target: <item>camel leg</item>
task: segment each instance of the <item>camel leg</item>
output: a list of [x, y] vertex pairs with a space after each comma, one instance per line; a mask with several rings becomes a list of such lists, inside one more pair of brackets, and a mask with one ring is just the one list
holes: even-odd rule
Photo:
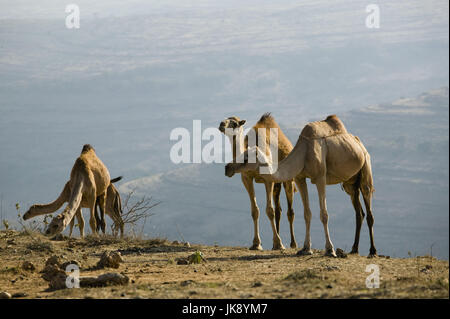
[[360, 232], [364, 217], [365, 216], [359, 199], [360, 193], [358, 185], [354, 184], [344, 184], [343, 187], [346, 192], [350, 195], [353, 206], [355, 211], [356, 217], [356, 227], [354, 243], [352, 247], [351, 254], [358, 254], [359, 250], [359, 246]]
[[85, 227], [84, 219], [82, 213], [81, 207], [79, 207], [76, 214], [76, 217], [78, 221], [78, 225], [80, 234], [80, 237], [83, 238], [84, 236], [84, 225]]
[[296, 247], [297, 249], [297, 244], [295, 239], [294, 228], [294, 220], [295, 216], [293, 208], [294, 186], [292, 181], [287, 182], [283, 183], [285, 190], [285, 191], [288, 207], [287, 215], [290, 227], [290, 232], [291, 238], [290, 247], [295, 249]]
[[361, 190], [363, 197], [366, 209], [367, 215], [367, 222], [369, 230], [370, 242], [370, 248], [369, 257], [377, 256], [377, 252], [374, 244], [374, 240], [373, 229], [374, 219], [371, 207], [372, 194], [371, 190], [365, 187], [362, 187]]
[[[98, 198], [98, 202], [100, 211], [100, 227], [104, 235], [106, 232], [106, 223], [105, 218], [106, 200], [106, 192], [104, 195], [100, 195]], [[97, 214], [96, 215], [97, 217]]]
[[251, 245], [250, 250], [262, 250], [261, 242], [259, 234], [259, 225], [258, 221], [260, 212], [257, 204], [255, 195], [254, 191], [253, 178], [245, 176], [244, 174], [241, 174], [241, 178], [249, 196], [251, 205], [251, 212], [254, 224], [254, 237], [252, 247]]
[[69, 224], [69, 238], [73, 237], [72, 236], [73, 229], [75, 222], [75, 218], [72, 218], [72, 219]]
[[97, 224], [95, 216], [96, 214], [96, 194], [95, 196], [96, 191], [94, 187], [89, 194], [86, 194], [86, 200], [89, 204], [90, 213], [90, 217], [89, 222], [91, 230], [93, 236], [97, 236]]
[[326, 201], [326, 180], [325, 176], [318, 179], [316, 185], [318, 191], [320, 210], [320, 219], [323, 225], [325, 234], [326, 243], [325, 247], [326, 251], [325, 255], [333, 257], [337, 257], [332, 243], [329, 235], [328, 222], [328, 215]]
[[281, 187], [281, 183], [276, 183], [274, 184], [273, 193], [273, 198], [275, 206], [275, 218], [276, 228], [279, 235], [280, 233], [280, 222], [282, 210], [280, 202]]
[[278, 233], [275, 222], [275, 213], [274, 209], [272, 205], [272, 200], [274, 183], [272, 182], [265, 182], [266, 194], [266, 213], [270, 221], [272, 227], [273, 235], [273, 250], [285, 249], [285, 248], [282, 243], [281, 239]]
[[300, 193], [304, 209], [304, 213], [305, 227], [306, 228], [304, 245], [302, 249], [297, 252], [298, 255], [312, 255], [313, 253], [311, 248], [311, 244], [310, 229], [312, 215], [309, 204], [309, 199], [307, 187], [306, 180], [305, 178], [296, 178], [295, 181]]

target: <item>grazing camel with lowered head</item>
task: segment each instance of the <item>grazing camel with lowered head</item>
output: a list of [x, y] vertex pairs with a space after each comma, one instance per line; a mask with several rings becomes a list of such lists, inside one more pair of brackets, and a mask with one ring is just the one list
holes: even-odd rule
[[[252, 216], [254, 224], [254, 237], [252, 246], [249, 248], [252, 250], [262, 250], [261, 242], [259, 234], [259, 209], [256, 200], [253, 181], [257, 183], [264, 183], [266, 191], [266, 213], [271, 223], [273, 234], [273, 250], [280, 249], [284, 249], [279, 233], [280, 229], [281, 209], [280, 199], [281, 185], [283, 184], [286, 195], [288, 207], [287, 216], [289, 221], [291, 238], [290, 247], [297, 248], [294, 232], [294, 211], [292, 205], [295, 188], [292, 179], [277, 183], [263, 179], [258, 172], [241, 172], [241, 179], [245, 187], [250, 199]], [[243, 126], [247, 120], [240, 120], [238, 117], [234, 116], [226, 119], [220, 123], [219, 130], [229, 138], [232, 146], [233, 158], [233, 163], [248, 147], [248, 134], [243, 139]], [[291, 143], [282, 131], [271, 114], [266, 112], [252, 128], [255, 138], [255, 142], [258, 141], [258, 130], [261, 129], [265, 132], [266, 145], [270, 145], [270, 129], [276, 129], [278, 134], [278, 159], [281, 161], [289, 154], [293, 147]], [[275, 210], [273, 209], [272, 200], [272, 196], [275, 204]]]
[[[113, 183], [120, 181], [122, 178], [121, 176], [111, 180], [107, 190], [106, 203], [106, 212], [114, 222], [114, 227], [115, 229], [119, 228], [122, 238], [123, 234], [123, 221], [121, 215], [121, 202], [120, 195]], [[69, 182], [67, 182], [58, 198], [52, 202], [47, 204], [35, 204], [30, 207], [27, 212], [23, 215], [23, 219], [27, 220], [41, 215], [50, 214], [56, 211], [66, 202], [70, 200], [71, 191]], [[87, 200], [83, 197], [81, 201], [80, 206], [75, 215], [78, 221], [78, 225], [80, 232], [80, 237], [84, 237], [84, 219], [82, 215], [81, 208], [89, 208]], [[100, 218], [96, 212], [97, 231], [99, 231], [99, 227], [103, 225], [102, 230], [104, 234], [106, 229], [105, 221]], [[71, 237], [75, 221], [75, 217], [70, 222], [70, 226], [69, 237]], [[100, 205], [97, 198], [96, 203], [96, 208]]]
[[[330, 115], [323, 121], [311, 122], [305, 126], [293, 150], [285, 159], [278, 163], [278, 170], [273, 169], [270, 157], [256, 147], [249, 149], [241, 155], [241, 163], [230, 163], [226, 165], [225, 174], [230, 177], [237, 173], [259, 171], [260, 167], [266, 166], [270, 173], [261, 175], [266, 181], [279, 182], [294, 179], [299, 189], [304, 207], [304, 215], [306, 227], [305, 241], [303, 249], [298, 254], [312, 254], [310, 235], [310, 228], [311, 214], [305, 178], [310, 178], [312, 183], [316, 185], [318, 191], [320, 208], [320, 219], [324, 228], [326, 243], [326, 255], [337, 257], [329, 235], [328, 224], [328, 214], [326, 202], [326, 185], [342, 183], [343, 189], [350, 195], [356, 214], [356, 228], [355, 239], [351, 253], [358, 253], [360, 231], [364, 216], [363, 210], [360, 203], [359, 196], [361, 191], [365, 203], [370, 240], [370, 248], [369, 257], [377, 254], [374, 242], [373, 229], [374, 219], [372, 211], [373, 180], [370, 156], [359, 138], [348, 133], [342, 121], [335, 115]], [[251, 164], [248, 158], [257, 158]]]
[[81, 154], [76, 160], [72, 169], [69, 182], [71, 192], [68, 204], [64, 211], [52, 219], [46, 231], [46, 235], [53, 236], [62, 232], [72, 220], [74, 216], [80, 208], [82, 197], [86, 200], [87, 205], [90, 210], [90, 226], [93, 234], [97, 235], [97, 228], [95, 208], [97, 198], [102, 211], [105, 213], [107, 189], [110, 183], [110, 175], [108, 170], [101, 160], [97, 156], [93, 147], [88, 144], [83, 146]]

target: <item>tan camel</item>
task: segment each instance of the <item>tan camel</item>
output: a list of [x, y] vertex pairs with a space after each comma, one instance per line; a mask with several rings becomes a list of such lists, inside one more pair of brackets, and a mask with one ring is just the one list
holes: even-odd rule
[[[271, 223], [273, 234], [273, 249], [284, 249], [279, 233], [280, 229], [281, 209], [280, 201], [281, 183], [275, 183], [263, 179], [258, 172], [252, 172], [242, 172], [241, 178], [249, 196], [251, 205], [251, 211], [254, 224], [254, 235], [253, 244], [249, 249], [256, 250], [262, 250], [261, 242], [259, 234], [259, 209], [256, 200], [253, 181], [257, 183], [264, 183], [266, 191], [266, 213]], [[248, 134], [243, 140], [243, 126], [246, 121], [234, 116], [226, 119], [220, 123], [219, 130], [228, 137], [233, 148], [233, 162], [248, 148]], [[291, 151], [293, 147], [291, 143], [282, 131], [270, 113], [265, 113], [251, 130], [255, 130], [256, 140], [258, 140], [257, 133], [259, 128], [266, 129], [266, 145], [269, 145], [270, 135], [270, 128], [274, 128], [278, 130], [278, 157], [279, 161], [285, 158]], [[292, 180], [283, 181], [288, 207], [287, 216], [289, 221], [291, 238], [290, 247], [297, 248], [294, 232], [294, 212], [292, 205], [295, 188]], [[275, 212], [272, 205], [272, 196], [275, 204]]]
[[[121, 200], [120, 195], [113, 183], [120, 181], [123, 177], [118, 177], [111, 180], [107, 190], [106, 203], [106, 212], [114, 222], [116, 232], [118, 227], [121, 233], [121, 237], [123, 237], [123, 221], [121, 215]], [[52, 213], [58, 210], [64, 203], [69, 201], [71, 192], [70, 189], [70, 182], [67, 182], [62, 192], [56, 200], [48, 204], [36, 204], [31, 206], [27, 212], [23, 215], [23, 219], [26, 220], [39, 216]], [[83, 197], [80, 204], [80, 208], [75, 215], [78, 221], [78, 225], [80, 232], [80, 236], [84, 238], [84, 220], [81, 212], [81, 208], [89, 208], [88, 201]], [[99, 218], [96, 212], [97, 231], [104, 222]], [[70, 223], [70, 228], [69, 237], [71, 237], [73, 230], [75, 219], [74, 217]], [[96, 202], [96, 208], [99, 206], [98, 199]], [[104, 234], [105, 232], [104, 227], [102, 229]]]
[[[310, 226], [311, 214], [305, 178], [310, 178], [312, 183], [316, 185], [318, 191], [320, 208], [320, 219], [323, 224], [326, 241], [326, 255], [336, 256], [328, 231], [328, 215], [326, 201], [326, 185], [342, 183], [343, 189], [350, 195], [356, 214], [356, 228], [355, 239], [352, 249], [352, 253], [358, 253], [360, 230], [364, 216], [359, 197], [361, 191], [365, 203], [370, 240], [370, 256], [376, 256], [376, 249], [374, 244], [373, 231], [374, 219], [371, 206], [372, 196], [374, 190], [370, 156], [358, 137], [348, 133], [344, 125], [336, 115], [330, 115], [325, 120], [307, 124], [302, 131], [298, 140], [293, 150], [285, 159], [278, 163], [277, 171], [272, 167], [270, 157], [256, 147], [249, 149], [241, 155], [243, 163], [227, 163], [225, 174], [230, 177], [237, 173], [258, 171], [260, 167], [267, 166], [271, 174], [260, 175], [267, 181], [280, 182], [294, 178], [299, 189], [304, 207], [304, 215], [306, 227], [305, 244], [298, 254], [311, 254]], [[248, 163], [249, 156], [256, 156], [256, 163]]]
[[107, 189], [110, 183], [110, 176], [108, 170], [101, 160], [97, 156], [92, 146], [87, 144], [83, 146], [81, 154], [76, 160], [71, 172], [69, 183], [71, 192], [69, 201], [67, 206], [62, 213], [53, 218], [46, 231], [46, 235], [53, 236], [62, 232], [72, 220], [75, 214], [81, 213], [81, 202], [83, 197], [86, 201], [86, 205], [90, 210], [90, 226], [93, 234], [96, 235], [97, 231], [95, 215], [95, 205], [97, 197], [101, 210], [106, 211], [106, 199]]

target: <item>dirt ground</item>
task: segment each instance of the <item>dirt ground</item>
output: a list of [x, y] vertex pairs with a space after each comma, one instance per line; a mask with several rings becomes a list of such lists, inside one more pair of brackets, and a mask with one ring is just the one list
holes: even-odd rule
[[[369, 259], [365, 256], [349, 255], [345, 258], [332, 258], [323, 256], [323, 251], [315, 250], [312, 256], [297, 256], [294, 248], [283, 251], [251, 251], [244, 247], [208, 246], [173, 242], [157, 239], [145, 240], [117, 239], [106, 237], [52, 241], [39, 234], [29, 234], [12, 231], [1, 231], [0, 236], [0, 292], [7, 292], [15, 298], [449, 298], [449, 263], [429, 256], [401, 259], [384, 256]], [[96, 276], [109, 272], [119, 272], [129, 277], [129, 284], [122, 286], [111, 286], [96, 288], [82, 288], [50, 290], [48, 282], [41, 277], [47, 258], [55, 255], [65, 260], [75, 260], [81, 265], [80, 276]], [[102, 253], [108, 251], [120, 251], [123, 260], [118, 269], [109, 268], [95, 269]], [[378, 266], [380, 277], [379, 288], [366, 288], [366, 279], [372, 272], [366, 272], [366, 267], [371, 264]], [[199, 250], [206, 260], [200, 263], [180, 264], [179, 259], [183, 260]], [[26, 270], [22, 266], [25, 261], [31, 262], [35, 270]]]

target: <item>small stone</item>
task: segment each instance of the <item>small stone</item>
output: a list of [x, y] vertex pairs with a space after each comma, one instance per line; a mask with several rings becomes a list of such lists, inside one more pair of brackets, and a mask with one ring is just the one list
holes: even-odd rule
[[188, 263], [189, 263], [187, 259], [182, 258], [177, 260], [177, 265], [188, 265]]
[[176, 240], [171, 243], [174, 245], [179, 245], [179, 242]]
[[256, 288], [257, 287], [261, 287], [263, 284], [261, 282], [257, 281], [258, 282], [253, 283], [252, 287]]
[[336, 254], [338, 258], [347, 258], [347, 254], [340, 248], [337, 248], [336, 250]]
[[123, 259], [120, 253], [121, 252], [116, 252], [105, 251], [102, 255], [99, 262], [97, 264], [97, 268], [103, 268], [107, 267], [114, 268], [119, 268], [121, 262], [123, 262]]
[[45, 266], [54, 265], [59, 267], [61, 263], [61, 261], [59, 257], [55, 255], [47, 259]]
[[121, 297], [125, 297], [127, 295], [125, 293], [121, 293]]
[[191, 280], [187, 280], [180, 283], [180, 285], [184, 287], [185, 286], [187, 286], [195, 282]]
[[189, 242], [185, 242], [184, 245], [185, 247], [189, 247], [190, 249], [191, 246]]
[[332, 289], [334, 287], [330, 284], [329, 284], [325, 287], [328, 289]]
[[19, 293], [14, 293], [12, 296], [12, 298], [20, 298], [27, 297], [28, 295], [27, 293], [21, 292], [17, 292]]
[[0, 299], [10, 299], [12, 298], [11, 294], [10, 294], [7, 292], [0, 292]]
[[34, 271], [36, 269], [33, 263], [32, 263], [28, 261], [24, 261], [22, 264], [22, 269], [26, 271]]

